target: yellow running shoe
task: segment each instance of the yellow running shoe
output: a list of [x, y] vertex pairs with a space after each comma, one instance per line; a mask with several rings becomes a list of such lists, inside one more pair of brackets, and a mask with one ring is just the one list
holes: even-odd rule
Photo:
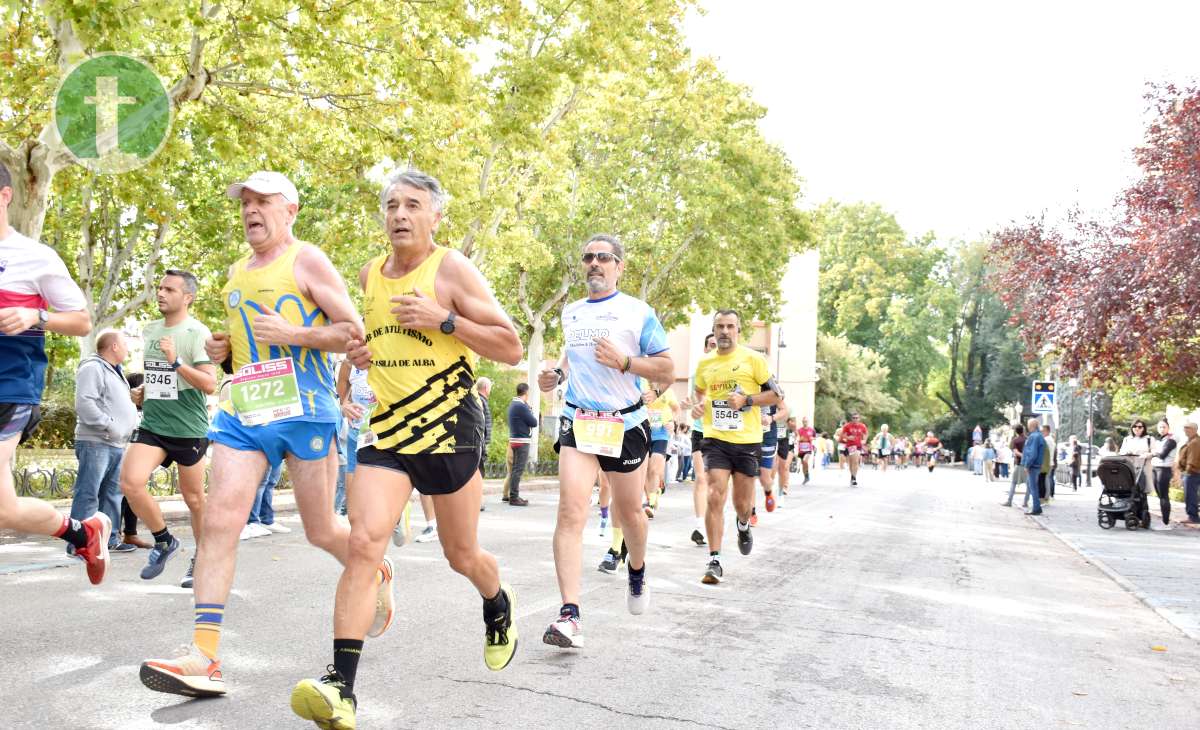
[[494, 620], [485, 619], [486, 628], [484, 658], [486, 666], [493, 671], [499, 671], [508, 666], [516, 652], [518, 641], [518, 632], [512, 618], [515, 613], [515, 592], [507, 583], [501, 583], [501, 590], [507, 597], [507, 612]]
[[331, 665], [326, 668], [329, 673], [318, 680], [306, 679], [299, 682], [292, 691], [290, 705], [295, 714], [303, 719], [312, 721], [320, 728], [327, 730], [356, 730], [356, 700], [353, 695], [343, 698], [341, 691], [345, 685], [341, 676]]

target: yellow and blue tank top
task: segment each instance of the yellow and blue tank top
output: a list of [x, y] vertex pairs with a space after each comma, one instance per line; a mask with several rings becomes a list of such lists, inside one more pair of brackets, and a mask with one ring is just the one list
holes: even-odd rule
[[483, 419], [482, 405], [474, 390], [477, 355], [456, 337], [442, 333], [439, 329], [412, 329], [401, 326], [391, 312], [393, 296], [410, 295], [418, 288], [424, 296], [434, 297], [436, 274], [449, 249], [435, 245], [433, 252], [412, 271], [400, 278], [386, 278], [381, 271], [389, 255], [378, 256], [369, 263], [365, 290], [364, 317], [367, 345], [372, 354], [372, 364], [368, 374], [368, 382], [378, 401], [369, 426], [378, 438], [375, 447], [405, 454], [446, 454], [476, 450], [482, 443]]
[[[232, 274], [222, 291], [235, 372], [246, 364], [287, 357], [292, 358], [305, 415], [283, 420], [338, 423], [341, 414], [336, 401], [336, 371], [329, 353], [297, 346], [269, 344], [256, 339], [253, 330], [254, 317], [268, 310], [273, 310], [292, 324], [307, 327], [324, 326], [330, 323], [328, 317], [318, 305], [302, 293], [295, 279], [294, 268], [296, 259], [305, 243], [296, 241], [277, 259], [259, 268], [247, 269], [254, 254], [246, 255], [234, 265]], [[222, 407], [232, 415], [232, 406], [227, 402]]]

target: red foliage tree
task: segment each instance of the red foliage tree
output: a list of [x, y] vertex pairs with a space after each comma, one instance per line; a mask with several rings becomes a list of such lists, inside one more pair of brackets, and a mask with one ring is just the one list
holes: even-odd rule
[[1086, 366], [1098, 380], [1158, 387], [1194, 398], [1200, 391], [1200, 162], [1200, 88], [1152, 87], [1147, 98], [1156, 117], [1147, 129], [1146, 143], [1134, 152], [1142, 177], [1118, 198], [1109, 222], [1074, 213], [1063, 227], [1050, 227], [1040, 218], [994, 233], [990, 251], [999, 273], [993, 288], [1013, 313], [1013, 322], [1019, 327], [1029, 358], [1051, 351], [1059, 357], [1066, 372], [1081, 373]]

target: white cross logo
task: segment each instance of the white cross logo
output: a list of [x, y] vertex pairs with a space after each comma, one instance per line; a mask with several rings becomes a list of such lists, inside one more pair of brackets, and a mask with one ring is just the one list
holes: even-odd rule
[[136, 97], [120, 96], [117, 77], [96, 77], [96, 95], [84, 98], [85, 103], [96, 106], [96, 150], [99, 157], [104, 157], [117, 151], [119, 128], [118, 120], [119, 104], [135, 104], [139, 101]]

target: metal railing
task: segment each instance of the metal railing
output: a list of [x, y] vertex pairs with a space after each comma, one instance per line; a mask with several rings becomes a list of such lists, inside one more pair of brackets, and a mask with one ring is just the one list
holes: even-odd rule
[[[39, 498], [48, 500], [69, 499], [73, 496], [74, 485], [79, 473], [76, 467], [58, 467], [52, 468], [27, 467], [13, 471], [15, 488], [18, 496]], [[176, 467], [166, 468], [160, 466], [153, 471], [148, 483], [149, 490], [152, 496], [169, 496], [179, 493], [179, 477]], [[544, 460], [527, 463], [524, 475], [528, 477], [557, 476], [558, 464], [557, 460]], [[490, 479], [502, 479], [506, 476], [507, 468], [504, 461], [488, 461], [483, 466], [483, 476]]]
[[[78, 476], [78, 471], [75, 467], [49, 468], [27, 467], [13, 472], [16, 495], [23, 497], [32, 497], [51, 500], [60, 499], [70, 499], [73, 495], [75, 482]], [[178, 474], [175, 468], [167, 469], [160, 466], [155, 469], [148, 481], [149, 492], [155, 496], [168, 496], [178, 493]]]

